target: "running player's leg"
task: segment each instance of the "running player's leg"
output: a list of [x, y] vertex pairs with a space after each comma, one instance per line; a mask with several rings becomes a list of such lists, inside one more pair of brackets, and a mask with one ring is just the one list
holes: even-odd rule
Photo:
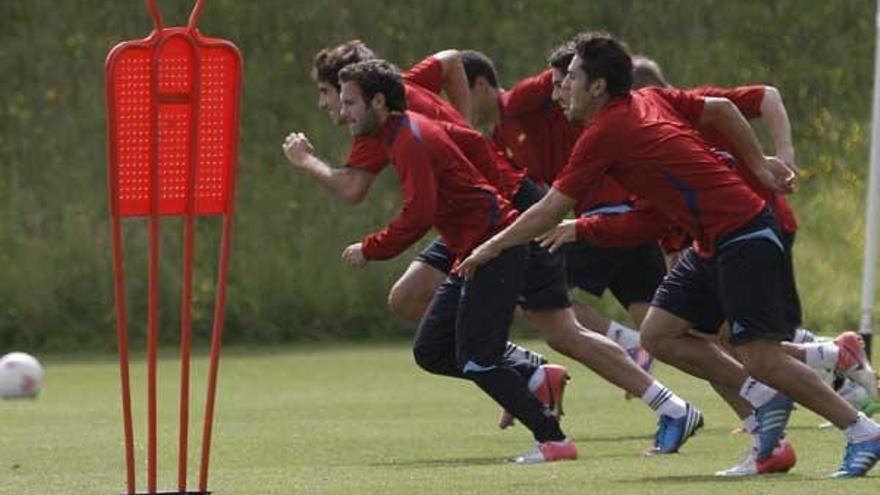
[[[607, 288], [611, 287], [620, 273], [627, 270], [626, 266], [630, 261], [630, 249], [616, 249], [596, 247], [584, 242], [577, 242], [566, 245], [562, 250], [566, 259], [566, 274], [569, 286], [578, 288], [596, 297], [601, 297]], [[576, 304], [574, 309], [581, 325], [588, 329], [606, 336], [622, 347], [634, 359], [642, 357], [640, 364], [646, 369], [650, 369], [649, 356], [642, 352], [638, 330], [603, 316], [587, 305]], [[637, 328], [647, 309], [637, 305], [630, 307], [639, 297], [633, 293], [633, 300], [618, 297], [618, 301], [629, 311]], [[653, 290], [642, 298], [648, 302], [653, 294]], [[640, 287], [645, 285], [641, 279], [635, 286]]]
[[[436, 291], [417, 330], [413, 346], [414, 359], [421, 368], [431, 373], [458, 378], [466, 378], [462, 373], [456, 357], [455, 326], [462, 283], [459, 277], [447, 277]], [[546, 361], [542, 355], [507, 341], [501, 358], [505, 365], [517, 371], [524, 379], [529, 380]]]
[[[835, 476], [861, 476], [872, 467], [880, 456], [880, 425], [858, 412], [818, 377], [808, 366], [786, 353], [780, 342], [793, 338], [794, 330], [786, 325], [783, 312], [783, 280], [781, 267], [784, 256], [782, 245], [776, 235], [775, 220], [767, 213], [752, 220], [747, 231], [740, 231], [729, 236], [727, 242], [720, 241], [716, 256], [719, 296], [731, 326], [731, 342], [750, 375], [779, 390], [814, 412], [821, 415], [845, 432], [848, 444], [844, 461]], [[748, 393], [747, 382], [742, 390], [745, 397]]]
[[[527, 258], [527, 248], [522, 245], [509, 249], [479, 269], [472, 278], [462, 282], [459, 305], [456, 316], [456, 341], [457, 359], [463, 374], [472, 380], [506, 410], [512, 414], [531, 430], [540, 447], [524, 462], [545, 461], [576, 458], [574, 446], [563, 434], [555, 417], [547, 412], [544, 407], [530, 391], [524, 378], [503, 361], [503, 357]], [[533, 455], [541, 456], [540, 460]]]
[[656, 452], [668, 453], [675, 452], [702, 424], [702, 417], [699, 411], [692, 407], [637, 365], [619, 345], [604, 335], [587, 330], [578, 323], [573, 310], [569, 307], [562, 260], [559, 254], [551, 254], [536, 243], [531, 243], [529, 265], [526, 272], [519, 306], [525, 310], [529, 319], [539, 330], [542, 336], [552, 348], [578, 361], [609, 381], [634, 396], [639, 397], [650, 406], [660, 420], [660, 428], [654, 448]]
[[[649, 309], [654, 293], [666, 274], [666, 267], [662, 251], [655, 241], [632, 249], [622, 250], [616, 254], [621, 260], [609, 285], [612, 293], [621, 305], [627, 309], [637, 329], [641, 325]], [[653, 357], [642, 348], [640, 340], [634, 340], [639, 335], [629, 329], [611, 328], [608, 335], [621, 345], [638, 365], [650, 373], [653, 363]]]
[[725, 247], [718, 255], [719, 286], [720, 296], [731, 325], [731, 344], [751, 376], [782, 390], [792, 398], [842, 428], [849, 426], [856, 418], [856, 411], [820, 379], [813, 370], [784, 351], [781, 343], [794, 337], [794, 329], [786, 326], [782, 309], [783, 285], [780, 269], [783, 257], [780, 247], [767, 239], [740, 241]]
[[414, 359], [418, 366], [430, 373], [459, 378], [465, 378], [456, 358], [455, 327], [456, 315], [458, 310], [461, 287], [460, 279], [456, 277], [447, 277], [437, 289], [417, 330], [413, 345], [413, 353]]

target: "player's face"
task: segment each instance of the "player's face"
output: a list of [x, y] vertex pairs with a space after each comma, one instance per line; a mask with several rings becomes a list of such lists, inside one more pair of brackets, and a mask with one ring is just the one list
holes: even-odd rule
[[356, 137], [359, 136], [375, 134], [379, 129], [380, 125], [380, 120], [378, 114], [366, 100], [360, 87], [355, 82], [343, 82], [341, 86], [340, 98], [341, 102], [341, 108], [340, 115], [343, 120], [348, 123], [351, 134]]
[[568, 108], [569, 99], [569, 95], [566, 89], [564, 89], [562, 84], [565, 77], [564, 71], [556, 68], [551, 68], [552, 78], [552, 100], [563, 109]]
[[567, 93], [568, 103], [566, 114], [570, 121], [585, 122], [589, 120], [598, 112], [607, 100], [607, 96], [604, 79], [590, 80], [582, 68], [582, 59], [576, 54], [572, 60], [561, 86], [562, 91]]
[[337, 125], [343, 124], [344, 122], [340, 114], [341, 103], [340, 100], [340, 92], [330, 83], [322, 81], [316, 81], [318, 93], [318, 105], [320, 109], [327, 112], [332, 122]]

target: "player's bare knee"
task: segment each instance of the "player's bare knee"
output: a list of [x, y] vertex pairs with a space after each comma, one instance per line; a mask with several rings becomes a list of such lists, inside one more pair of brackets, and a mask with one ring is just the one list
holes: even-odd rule
[[664, 333], [649, 325], [643, 325], [640, 331], [640, 341], [642, 348], [659, 359], [665, 354], [668, 347], [668, 340]]
[[401, 287], [401, 283], [399, 281], [393, 285], [387, 296], [387, 304], [390, 311], [397, 316], [401, 316], [406, 311], [407, 299], [406, 291]]
[[420, 295], [419, 291], [413, 290], [405, 284], [398, 282], [392, 288], [389, 292], [387, 302], [390, 312], [405, 321], [417, 323], [420, 318], [420, 314], [416, 317], [416, 313], [420, 313], [419, 309], [423, 307], [419, 299]]

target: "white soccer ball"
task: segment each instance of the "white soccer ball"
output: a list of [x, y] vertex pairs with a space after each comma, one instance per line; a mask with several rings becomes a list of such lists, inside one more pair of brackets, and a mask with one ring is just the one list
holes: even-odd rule
[[40, 391], [42, 387], [44, 371], [37, 359], [27, 353], [19, 352], [13, 352], [0, 357], [0, 398], [10, 398], [35, 397]]

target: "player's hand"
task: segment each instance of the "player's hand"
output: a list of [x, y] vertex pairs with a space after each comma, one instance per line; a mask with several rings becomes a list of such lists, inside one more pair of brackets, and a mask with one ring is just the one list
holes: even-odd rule
[[282, 146], [284, 154], [291, 163], [296, 166], [300, 166], [306, 158], [314, 154], [314, 148], [304, 133], [292, 132], [286, 137]]
[[362, 243], [359, 242], [348, 246], [343, 252], [342, 257], [352, 268], [359, 269], [366, 265], [367, 261], [363, 253], [362, 247]]
[[541, 235], [536, 239], [541, 246], [553, 253], [563, 246], [564, 244], [576, 241], [576, 227], [577, 221], [572, 219], [564, 220], [558, 225], [549, 231]]
[[763, 185], [772, 191], [783, 194], [790, 194], [794, 192], [797, 180], [797, 172], [782, 161], [779, 157], [765, 156], [762, 163], [755, 170], [756, 176]]
[[491, 240], [475, 248], [471, 253], [454, 271], [457, 275], [467, 279], [471, 278], [476, 270], [482, 265], [495, 258], [500, 254], [500, 250], [495, 247]]
[[794, 148], [791, 146], [786, 146], [777, 150], [776, 158], [777, 157], [790, 168], [796, 172], [799, 172], [799, 168], [797, 164], [796, 164]]

